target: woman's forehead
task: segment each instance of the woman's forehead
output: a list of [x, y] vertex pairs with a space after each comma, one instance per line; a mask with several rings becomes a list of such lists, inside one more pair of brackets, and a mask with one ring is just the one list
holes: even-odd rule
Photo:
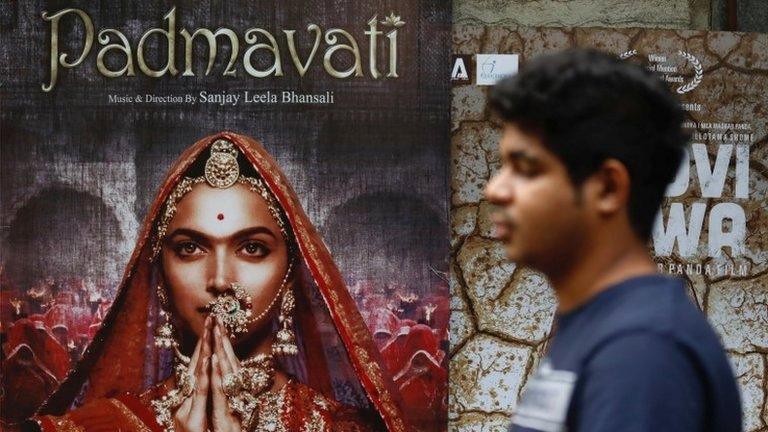
[[170, 225], [169, 232], [177, 228], [183, 227], [218, 236], [224, 236], [229, 233], [256, 226], [266, 226], [275, 232], [279, 232], [279, 227], [270, 212], [267, 202], [257, 193], [252, 191], [245, 185], [237, 184], [225, 189], [214, 188], [206, 184], [202, 183], [196, 185], [178, 202], [176, 213]]

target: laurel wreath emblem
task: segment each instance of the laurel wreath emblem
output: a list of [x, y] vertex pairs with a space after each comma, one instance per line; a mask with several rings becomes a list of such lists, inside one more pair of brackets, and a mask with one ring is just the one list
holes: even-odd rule
[[624, 52], [619, 55], [619, 59], [624, 60], [629, 58], [632, 57], [638, 53], [637, 49], [635, 49], [628, 51]]
[[687, 52], [682, 51], [678, 51], [678, 55], [679, 55], [685, 59], [693, 65], [695, 74], [692, 81], [688, 83], [677, 88], [676, 90], [678, 94], [683, 94], [691, 91], [697, 87], [701, 82], [703, 78], [703, 67], [698, 59], [693, 55]]
[[[691, 82], [685, 84], [677, 88], [676, 91], [679, 94], [684, 94], [693, 90], [702, 82], [704, 72], [703, 71], [703, 67], [700, 61], [693, 54], [680, 50], [677, 54], [689, 62], [694, 67], [694, 76]], [[618, 59], [625, 60], [638, 54], [638, 49], [633, 49], [619, 54]]]

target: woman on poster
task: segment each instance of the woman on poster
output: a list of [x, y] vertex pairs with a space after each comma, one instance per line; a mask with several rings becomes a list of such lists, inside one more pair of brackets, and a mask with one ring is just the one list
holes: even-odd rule
[[80, 362], [32, 418], [42, 431], [318, 431], [410, 430], [402, 415], [397, 390], [381, 364], [373, 340], [329, 253], [301, 207], [298, 198], [274, 161], [254, 139], [229, 133], [204, 138], [184, 152], [171, 169], [151, 207], [111, 309]]

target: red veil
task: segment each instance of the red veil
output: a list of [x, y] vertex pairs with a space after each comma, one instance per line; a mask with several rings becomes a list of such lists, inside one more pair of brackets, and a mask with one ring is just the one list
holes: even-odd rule
[[169, 356], [153, 347], [153, 330], [158, 319], [159, 306], [155, 288], [159, 274], [151, 261], [154, 227], [168, 196], [190, 167], [215, 140], [224, 138], [235, 144], [263, 179], [283, 209], [294, 233], [301, 257], [297, 275], [296, 298], [297, 304], [295, 321], [300, 353], [283, 367], [301, 382], [321, 393], [340, 402], [372, 411], [390, 431], [410, 431], [399, 406], [400, 396], [388, 373], [382, 368], [379, 354], [368, 330], [328, 250], [303, 210], [298, 198], [276, 163], [255, 139], [228, 132], [224, 132], [202, 139], [185, 151], [174, 164], [150, 208], [110, 310], [79, 363], [38, 411], [38, 415], [62, 415], [72, 406], [103, 398], [115, 397], [127, 393], [138, 394], [159, 383], [170, 374]]

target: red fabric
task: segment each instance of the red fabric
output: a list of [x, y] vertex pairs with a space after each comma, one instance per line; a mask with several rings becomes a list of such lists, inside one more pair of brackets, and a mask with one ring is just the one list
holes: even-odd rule
[[157, 423], [155, 413], [150, 408], [143, 404], [139, 398], [131, 394], [122, 394], [124, 395], [119, 395], [115, 398], [125, 405], [128, 408], [148, 427], [153, 431], [160, 432], [164, 432], [164, 429]]
[[45, 315], [39, 314], [30, 314], [27, 319], [30, 321], [45, 323], [46, 321]]
[[389, 371], [395, 376], [401, 374], [402, 370], [407, 367], [410, 360], [417, 352], [422, 351], [436, 359], [438, 364], [442, 358], [437, 341], [430, 327], [422, 324], [417, 324], [410, 327], [402, 327], [400, 331], [382, 350], [382, 354]]
[[[298, 296], [296, 300], [296, 316], [297, 324], [301, 329], [301, 334], [305, 335], [302, 341], [307, 358], [307, 362], [318, 370], [327, 370], [328, 366], [325, 357], [321, 355], [322, 351], [320, 344], [321, 338], [317, 327], [312, 315], [306, 296]], [[308, 379], [310, 385], [325, 394], [332, 394], [332, 386], [330, 378], [325, 374], [312, 373], [310, 369]]]
[[400, 370], [405, 363], [409, 354], [405, 348], [408, 335], [404, 332], [398, 334], [391, 338], [389, 342], [382, 348], [381, 353], [385, 364], [389, 372], [394, 375]]
[[47, 311], [44, 316], [45, 322], [48, 327], [52, 328], [58, 325], [62, 325], [68, 328], [73, 325], [74, 321], [72, 314], [72, 307], [64, 304], [56, 304]]
[[41, 322], [34, 322], [27, 319], [22, 319], [17, 321], [9, 328], [7, 336], [8, 337], [5, 350], [8, 355], [21, 345], [27, 345], [34, 353], [38, 361], [58, 379], [62, 379], [68, 373], [70, 366], [70, 360], [69, 355], [65, 348], [59, 343], [47, 327]]
[[450, 298], [445, 296], [431, 300], [431, 301], [436, 307], [432, 315], [432, 319], [431, 326], [435, 329], [445, 331], [448, 327], [450, 316]]
[[[283, 398], [283, 404], [273, 420], [279, 423], [274, 430], [299, 431], [308, 430], [308, 424], [314, 432], [370, 432], [381, 429], [377, 423], [373, 425], [357, 411], [326, 398], [321, 394], [306, 385], [290, 382], [280, 392]], [[97, 399], [56, 419], [48, 416], [42, 416], [35, 418], [46, 432], [72, 432], [77, 427], [86, 432], [145, 432], [147, 428], [154, 432], [165, 432], [155, 421], [154, 413], [147, 407], [143, 395], [139, 398], [132, 395], [123, 395], [112, 399], [105, 398]], [[263, 425], [257, 424], [257, 430], [263, 430]]]
[[391, 336], [397, 333], [401, 326], [401, 321], [390, 309], [382, 308], [374, 312], [371, 321], [371, 329], [374, 335], [381, 333]]
[[445, 419], [441, 417], [445, 410], [445, 399], [447, 392], [447, 372], [441, 365], [444, 354], [439, 348], [439, 342], [433, 333], [433, 329], [425, 325], [417, 324], [410, 327], [402, 327], [399, 332], [382, 350], [385, 363], [393, 375], [404, 400], [404, 404], [409, 407], [407, 413], [411, 422], [422, 430], [436, 430], [443, 427]]
[[112, 303], [108, 301], [102, 301], [97, 308], [95, 313], [92, 318], [92, 324], [101, 323], [106, 315]]
[[45, 417], [37, 419], [37, 421], [42, 429], [43, 432], [56, 432], [56, 427], [54, 423], [52, 418]]
[[439, 357], [439, 351], [438, 342], [429, 326], [417, 324], [410, 328], [406, 339], [404, 348], [406, 352], [413, 353], [422, 349], [434, 357]]
[[443, 428], [447, 420], [443, 415], [447, 410], [447, 372], [422, 352], [414, 357], [414, 362], [397, 382], [405, 403], [409, 407], [408, 414], [411, 421], [422, 430], [439, 430]]
[[92, 317], [89, 310], [83, 307], [74, 307], [72, 315], [73, 315], [73, 327], [77, 336], [82, 339], [89, 338], [89, 328], [92, 321]]
[[308, 430], [307, 425], [311, 425], [313, 430], [325, 432], [366, 432], [374, 430], [370, 424], [358, 417], [358, 413], [354, 410], [344, 406], [335, 401], [324, 398], [311, 388], [300, 384], [289, 382], [282, 391], [285, 402], [280, 416], [283, 428], [289, 431], [301, 431]]
[[16, 310], [14, 306], [8, 301], [7, 296], [0, 296], [0, 322], [4, 326], [8, 326], [13, 320], [16, 315]]
[[159, 427], [154, 419], [154, 414], [135, 397], [127, 395], [115, 398], [102, 398], [91, 401], [82, 407], [72, 411], [61, 417], [39, 416], [35, 418], [42, 427], [44, 432], [71, 432], [75, 431], [92, 432], [112, 432], [116, 431], [129, 432], [144, 432], [148, 429], [153, 432], [164, 432], [163, 428]]
[[44, 317], [46, 325], [51, 329], [57, 326], [63, 326], [68, 329], [71, 337], [81, 339], [89, 338], [89, 329], [92, 319], [90, 311], [85, 308], [66, 304], [56, 304], [46, 312]]
[[64, 305], [73, 306], [77, 304], [77, 300], [76, 296], [74, 292], [64, 291], [66, 292], [61, 292], [56, 295], [55, 299], [55, 303]]
[[57, 379], [47, 366], [41, 361], [27, 344], [20, 344], [10, 351], [8, 357], [3, 364], [2, 374], [4, 381], [3, 386], [5, 391], [3, 405], [7, 408], [0, 410], [0, 414], [5, 421], [12, 423], [18, 422], [30, 416], [51, 391], [55, 389], [58, 383]]
[[89, 339], [93, 339], [93, 338], [101, 327], [101, 323], [100, 322], [89, 325], [88, 336]]
[[441, 416], [446, 412], [447, 382], [447, 371], [440, 365], [445, 354], [439, 349], [437, 340], [426, 326], [419, 325], [412, 328], [405, 343], [405, 350], [410, 353], [409, 357], [398, 372], [394, 374], [396, 382], [406, 403], [410, 408], [408, 412], [411, 420], [423, 430], [435, 429], [437, 425], [445, 425], [445, 419]]

